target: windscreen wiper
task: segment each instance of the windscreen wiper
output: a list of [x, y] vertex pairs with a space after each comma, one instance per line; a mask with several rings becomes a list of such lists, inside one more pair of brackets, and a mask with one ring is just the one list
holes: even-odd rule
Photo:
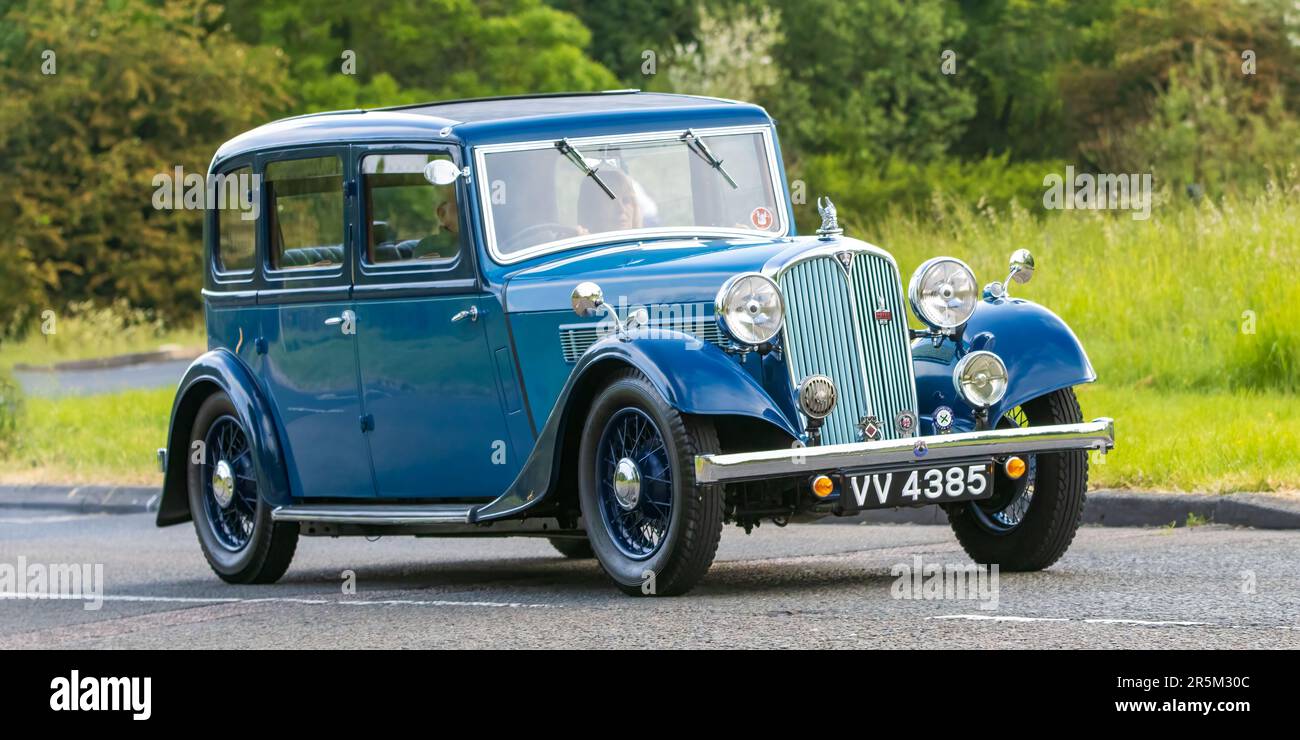
[[725, 169], [722, 161], [715, 156], [700, 137], [691, 129], [687, 129], [681, 138], [689, 148], [701, 156], [709, 165], [723, 176], [733, 189], [738, 189], [737, 183]]
[[563, 138], [555, 142], [556, 148], [568, 159], [581, 169], [588, 177], [592, 178], [611, 199], [618, 199], [610, 187], [597, 175], [597, 168], [591, 167], [581, 153], [571, 144], [567, 138]]

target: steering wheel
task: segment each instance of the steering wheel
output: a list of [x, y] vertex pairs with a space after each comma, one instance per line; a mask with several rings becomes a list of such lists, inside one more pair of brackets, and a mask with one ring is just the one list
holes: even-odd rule
[[[509, 242], [513, 245], [531, 246], [536, 243], [541, 243], [576, 236], [581, 233], [577, 227], [556, 222], [541, 222], [524, 228], [512, 236]], [[551, 234], [551, 238], [538, 240], [534, 238], [547, 233]]]

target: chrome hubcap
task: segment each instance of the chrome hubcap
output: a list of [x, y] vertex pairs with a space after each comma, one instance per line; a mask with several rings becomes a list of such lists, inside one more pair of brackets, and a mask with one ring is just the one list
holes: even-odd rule
[[616, 502], [624, 511], [630, 511], [637, 507], [640, 500], [641, 476], [640, 470], [633, 460], [625, 457], [619, 460], [616, 467], [614, 479], [614, 489]]
[[214, 467], [212, 475], [212, 485], [213, 495], [218, 505], [223, 509], [228, 508], [233, 500], [235, 488], [235, 478], [233, 470], [228, 461], [220, 459]]

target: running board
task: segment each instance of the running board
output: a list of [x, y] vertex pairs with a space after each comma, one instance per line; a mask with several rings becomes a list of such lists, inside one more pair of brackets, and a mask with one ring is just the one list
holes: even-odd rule
[[272, 512], [273, 521], [296, 522], [315, 522], [335, 524], [356, 524], [382, 526], [437, 524], [469, 524], [473, 522], [472, 515], [478, 504], [386, 505], [319, 504], [315, 505], [297, 505], [277, 507]]

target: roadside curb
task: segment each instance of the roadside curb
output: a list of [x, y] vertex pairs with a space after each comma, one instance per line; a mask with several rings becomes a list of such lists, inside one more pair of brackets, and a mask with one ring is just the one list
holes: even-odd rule
[[156, 487], [110, 486], [97, 485], [75, 486], [43, 485], [0, 485], [0, 507], [27, 509], [54, 509], [81, 513], [122, 514], [145, 513], [157, 510], [161, 491]]
[[[1190, 516], [1197, 522], [1224, 524], [1265, 529], [1300, 529], [1300, 503], [1258, 493], [1212, 494], [1139, 493], [1122, 491], [1101, 490], [1088, 493], [1083, 516], [1083, 524], [1118, 527], [1169, 526], [1186, 527]], [[825, 523], [855, 524], [860, 523], [947, 524], [947, 515], [938, 506], [870, 511], [853, 516], [821, 520]]]

